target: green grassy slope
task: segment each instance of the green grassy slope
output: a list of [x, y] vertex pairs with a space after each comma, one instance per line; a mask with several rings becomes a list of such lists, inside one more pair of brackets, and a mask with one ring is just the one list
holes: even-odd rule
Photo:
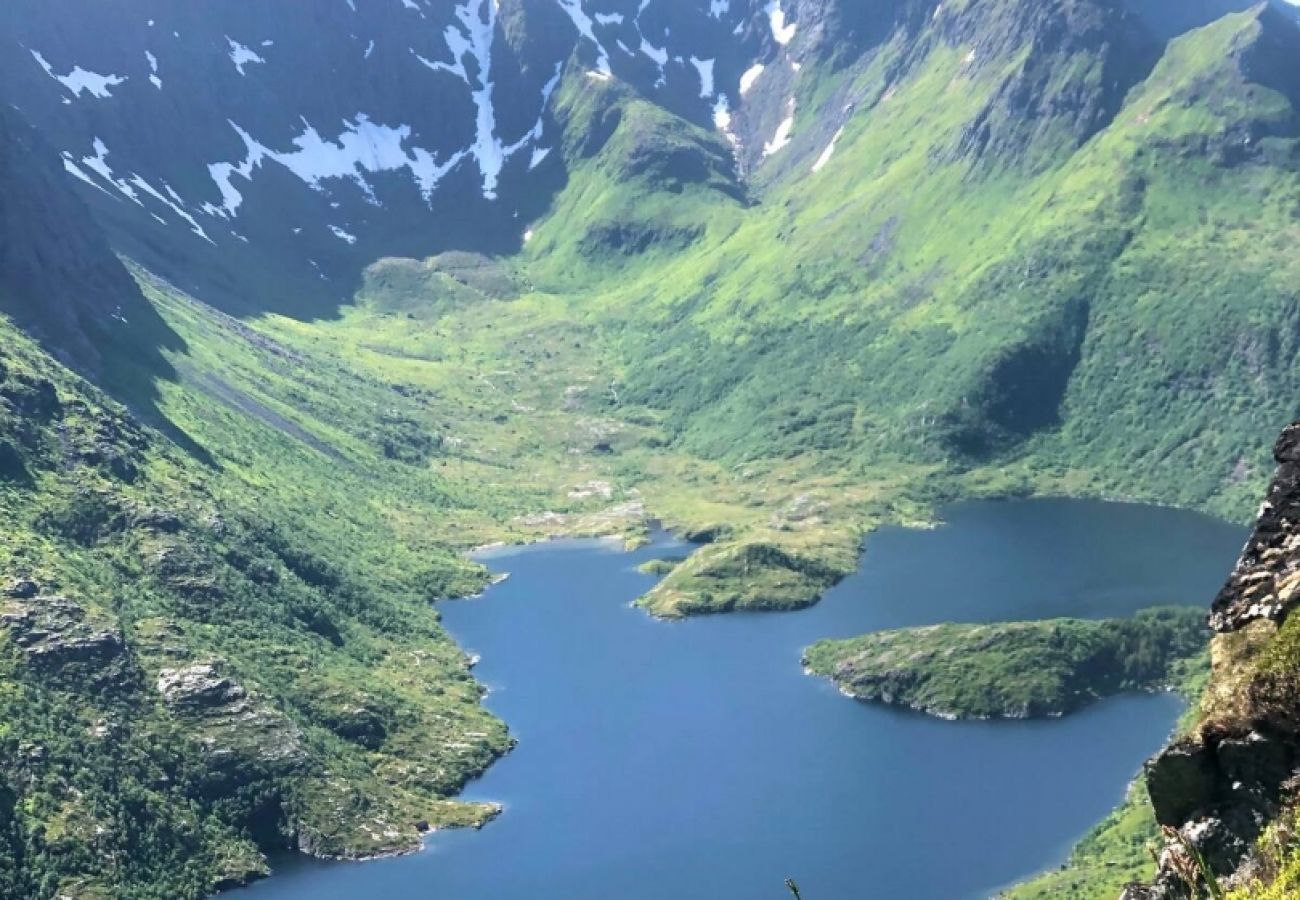
[[[618, 84], [570, 71], [556, 96], [569, 182], [515, 259], [382, 263], [371, 269], [359, 303], [334, 322], [305, 325], [269, 318], [259, 326], [299, 347], [304, 340], [378, 381], [430, 392], [428, 410], [456, 443], [440, 462], [448, 484], [470, 486], [455, 521], [489, 538], [508, 507], [516, 534], [626, 526], [628, 503], [687, 530], [728, 523], [729, 536], [669, 577], [645, 604], [658, 615], [807, 604], [852, 566], [860, 537], [878, 522], [927, 519], [934, 502], [957, 495], [1044, 492], [1126, 496], [1186, 504], [1244, 520], [1263, 477], [1268, 437], [1295, 412], [1294, 238], [1296, 97], [1284, 60], [1300, 43], [1294, 24], [1263, 8], [1232, 15], [1163, 47], [1103, 0], [955, 4], [886, 35], [847, 65], [807, 61], [796, 81], [796, 138], [744, 187], [735, 180], [724, 136], [674, 118]], [[590, 478], [610, 484], [615, 502], [567, 496]], [[838, 123], [844, 126], [828, 162], [812, 172]]]
[[[1233, 15], [1151, 50], [1106, 3], [1005, 3], [948, 7], [918, 34], [900, 32], [846, 69], [802, 77], [793, 155], [742, 210], [702, 189], [671, 194], [675, 217], [688, 210], [708, 231], [669, 258], [653, 249], [643, 262], [583, 261], [584, 234], [565, 199], [538, 224], [520, 266], [568, 317], [603, 332], [621, 371], [620, 415], [656, 421], [674, 450], [736, 470], [916, 485], [917, 465], [959, 491], [1021, 489], [1156, 498], [1245, 519], [1263, 478], [1269, 437], [1296, 409], [1295, 276], [1297, 90], [1285, 61], [1300, 45], [1295, 24], [1264, 7]], [[608, 179], [607, 158], [572, 159], [571, 196], [598, 189], [601, 206], [651, 210], [662, 194], [641, 178]], [[684, 566], [650, 603], [661, 613], [747, 606], [743, 593], [711, 590]], [[813, 174], [823, 122], [848, 97], [858, 98], [828, 163]], [[799, 605], [814, 597], [825, 579], [800, 588], [789, 573], [835, 556], [821, 549], [777, 578], [794, 592], [776, 605]], [[787, 554], [807, 545], [843, 548], [852, 527], [836, 536], [775, 535]], [[876, 517], [860, 503], [846, 502], [837, 519], [869, 527]]]
[[[322, 854], [348, 856], [413, 849], [421, 827], [481, 823], [493, 809], [448, 799], [509, 746], [505, 727], [482, 709], [467, 659], [443, 631], [428, 600], [477, 590], [483, 572], [449, 553], [444, 542], [399, 539], [388, 519], [431, 518], [454, 503], [427, 477], [420, 490], [358, 470], [413, 465], [426, 443], [404, 439], [398, 402], [340, 420], [339, 430], [312, 433], [268, 398], [242, 393], [215, 364], [203, 373], [205, 423], [225, 433], [220, 443], [196, 426], [192, 433], [212, 448], [216, 465], [206, 467], [135, 422], [116, 404], [53, 362], [8, 325], [0, 322], [0, 490], [6, 515], [0, 526], [0, 669], [0, 758], [13, 774], [4, 815], [12, 840], [0, 852], [0, 866], [17, 896], [196, 897], [215, 885], [263, 871], [262, 850], [295, 844]], [[212, 313], [186, 321], [175, 298], [159, 307], [187, 329], [191, 365], [201, 362], [201, 326], [230, 332], [207, 344], [232, 370], [261, 354], [284, 360], [285, 350]], [[177, 422], [196, 394], [172, 386], [161, 398]], [[264, 384], [275, 367], [263, 357], [255, 377]], [[337, 372], [330, 390], [311, 397], [344, 397]], [[365, 385], [352, 385], [351, 403], [362, 401]], [[295, 378], [306, 397], [312, 382]]]

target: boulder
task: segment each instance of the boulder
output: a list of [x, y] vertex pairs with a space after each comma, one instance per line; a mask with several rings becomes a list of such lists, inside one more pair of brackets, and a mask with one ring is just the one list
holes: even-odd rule
[[1146, 764], [1146, 776], [1148, 789], [1158, 824], [1169, 826], [1180, 825], [1196, 813], [1212, 806], [1216, 797], [1219, 774], [1211, 751], [1201, 742], [1185, 740], [1170, 745]]
[[15, 599], [27, 600], [35, 597], [39, 592], [39, 586], [34, 580], [24, 577], [10, 578], [6, 583], [3, 590], [4, 596]]

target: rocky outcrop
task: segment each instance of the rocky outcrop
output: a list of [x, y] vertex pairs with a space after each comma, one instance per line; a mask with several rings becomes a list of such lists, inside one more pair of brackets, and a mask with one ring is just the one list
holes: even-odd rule
[[230, 777], [246, 777], [248, 766], [275, 771], [292, 770], [307, 760], [302, 733], [290, 719], [249, 692], [241, 685], [225, 675], [221, 661], [207, 661], [176, 668], [164, 668], [157, 675], [155, 686], [164, 703], [191, 726], [215, 769]]
[[1258, 619], [1281, 621], [1300, 597], [1300, 423], [1289, 426], [1282, 434], [1273, 449], [1278, 468], [1266, 499], [1260, 508], [1256, 525], [1229, 580], [1213, 601], [1209, 623], [1216, 632], [1233, 632]]
[[1266, 826], [1296, 802], [1295, 778], [1300, 769], [1300, 675], [1296, 668], [1294, 625], [1288, 622], [1300, 589], [1300, 422], [1284, 430], [1273, 451], [1278, 467], [1256, 524], [1227, 583], [1213, 601], [1209, 622], [1216, 635], [1213, 646], [1214, 674], [1205, 699], [1203, 724], [1177, 740], [1148, 763], [1145, 776], [1157, 820], [1166, 830], [1168, 841], [1161, 855], [1159, 876], [1153, 885], [1133, 885], [1124, 894], [1125, 900], [1171, 900], [1190, 896], [1188, 872], [1195, 881], [1202, 857], [1206, 865], [1231, 885], [1235, 874], [1251, 871], [1257, 838]]
[[125, 266], [114, 253], [83, 200], [78, 197], [56, 151], [6, 103], [0, 104], [0, 229], [0, 309], [63, 360], [80, 371], [95, 373], [101, 364], [101, 351], [115, 332], [121, 338], [120, 324], [129, 320], [170, 345], [173, 337], [138, 289]]
[[5, 591], [11, 599], [0, 605], [0, 624], [23, 655], [28, 665], [46, 679], [69, 685], [98, 688], [122, 685], [127, 678], [129, 665], [121, 632], [89, 615], [80, 604], [63, 596], [38, 596], [36, 583], [26, 579], [16, 579], [8, 584]]

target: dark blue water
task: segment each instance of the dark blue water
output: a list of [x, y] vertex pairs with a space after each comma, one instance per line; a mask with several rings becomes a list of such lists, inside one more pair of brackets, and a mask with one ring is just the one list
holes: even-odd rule
[[670, 624], [654, 622], [627, 604], [653, 584], [635, 565], [683, 549], [666, 539], [629, 555], [597, 541], [551, 544], [494, 553], [486, 561], [512, 576], [481, 599], [444, 605], [445, 622], [466, 648], [483, 654], [478, 676], [494, 689], [488, 703], [516, 733], [520, 746], [465, 794], [505, 803], [505, 814], [483, 831], [435, 834], [425, 854], [364, 864], [289, 863], [273, 879], [236, 894], [239, 900], [338, 900], [342, 898], [458, 898], [482, 900], [782, 900], [784, 877], [795, 876], [808, 900], [958, 900], [988, 896], [1002, 886], [1062, 861], [1073, 841], [1117, 803], [1141, 761], [1165, 740], [1182, 706], [1172, 695], [1119, 697], [1057, 722], [952, 723], [848, 700], [799, 670], [800, 649], [817, 639], [941, 621], [987, 621], [1060, 615], [1111, 616], [1156, 603], [1206, 604], [1227, 573], [1244, 536], [1239, 529], [1195, 514], [1151, 507], [1071, 501], [960, 504], [936, 531], [883, 530], [869, 538], [861, 569], [808, 612], [734, 615]]

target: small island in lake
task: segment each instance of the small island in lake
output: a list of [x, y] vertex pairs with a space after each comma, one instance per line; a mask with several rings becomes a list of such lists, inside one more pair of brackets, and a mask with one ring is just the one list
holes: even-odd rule
[[878, 632], [851, 639], [821, 641], [804, 651], [806, 671], [832, 680], [845, 695], [861, 700], [901, 705], [944, 718], [1032, 718], [1061, 716], [1101, 698], [1125, 692], [1157, 690], [1186, 684], [1203, 666], [1207, 637], [1204, 612], [1195, 609], [1161, 608], [1142, 611], [1133, 618], [1100, 620], [1065, 619], [978, 625], [951, 624]]

